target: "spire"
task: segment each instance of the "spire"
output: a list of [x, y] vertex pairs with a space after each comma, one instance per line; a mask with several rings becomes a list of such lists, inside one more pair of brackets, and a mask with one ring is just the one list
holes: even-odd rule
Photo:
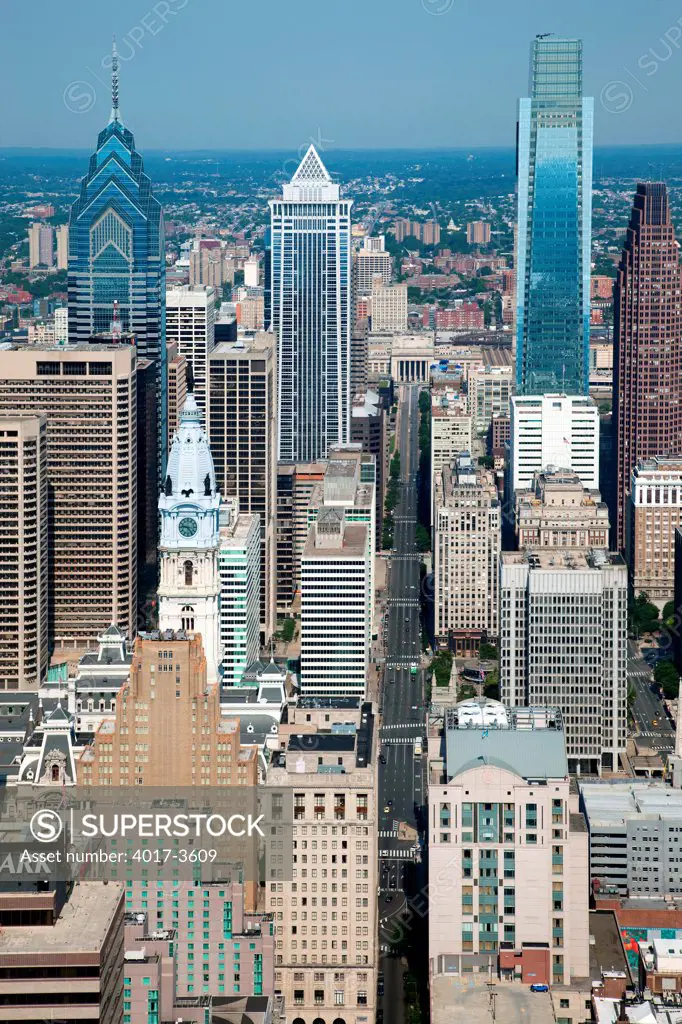
[[113, 37], [112, 50], [111, 78], [112, 90], [112, 108], [110, 121], [115, 122], [120, 122], [119, 109], [119, 64], [115, 37]]
[[313, 184], [331, 183], [331, 179], [316, 150], [315, 145], [311, 144], [308, 149], [299, 166], [291, 180], [292, 184]]

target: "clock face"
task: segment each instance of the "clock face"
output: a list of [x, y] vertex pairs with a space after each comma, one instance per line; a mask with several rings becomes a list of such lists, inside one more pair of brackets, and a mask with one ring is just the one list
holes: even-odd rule
[[179, 522], [179, 533], [185, 538], [191, 538], [197, 533], [197, 523], [195, 519], [186, 517]]

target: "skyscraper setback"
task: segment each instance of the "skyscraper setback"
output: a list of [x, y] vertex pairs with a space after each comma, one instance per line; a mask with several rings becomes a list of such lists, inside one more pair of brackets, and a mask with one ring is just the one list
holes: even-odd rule
[[310, 146], [289, 184], [284, 185], [282, 199], [271, 200], [271, 317], [278, 350], [278, 459], [289, 462], [310, 461], [325, 457], [331, 446], [348, 443], [350, 414], [351, 264], [351, 200], [341, 200], [339, 186], [332, 181], [314, 146]]
[[160, 468], [165, 467], [167, 452], [167, 411], [165, 325], [165, 249], [162, 208], [152, 193], [151, 181], [144, 171], [142, 158], [136, 150], [133, 134], [122, 125], [118, 104], [118, 65], [115, 52], [112, 64], [112, 111], [109, 123], [99, 134], [96, 149], [90, 159], [89, 169], [81, 184], [80, 196], [72, 206], [69, 225], [69, 269], [68, 276], [69, 342], [88, 342], [93, 335], [110, 334], [114, 320], [123, 333], [134, 335], [138, 355], [156, 363], [159, 408], [158, 431]]
[[556, 391], [572, 394], [587, 394], [589, 348], [593, 99], [582, 97], [582, 41], [539, 36], [532, 43], [530, 97], [519, 101], [517, 160], [518, 181], [516, 351], [517, 369], [517, 393], [530, 395]]
[[642, 460], [658, 456], [682, 454], [682, 293], [679, 257], [666, 186], [661, 183], [638, 184], [614, 292], [614, 419], [616, 426], [617, 463], [617, 485], [616, 546], [620, 551], [625, 549], [625, 517], [633, 469]]

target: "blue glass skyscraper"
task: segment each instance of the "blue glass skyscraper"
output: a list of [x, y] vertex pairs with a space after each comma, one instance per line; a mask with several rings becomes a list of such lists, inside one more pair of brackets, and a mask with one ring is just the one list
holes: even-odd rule
[[516, 257], [516, 351], [517, 393], [532, 395], [558, 391], [570, 394], [588, 393], [593, 125], [593, 99], [582, 97], [582, 41], [541, 36], [532, 41], [529, 98], [520, 99], [517, 148], [518, 206]]
[[161, 468], [166, 465], [167, 412], [165, 324], [165, 249], [162, 208], [152, 193], [151, 181], [144, 171], [142, 158], [136, 150], [133, 134], [121, 123], [118, 102], [118, 61], [114, 50], [112, 65], [112, 110], [109, 123], [99, 134], [96, 151], [91, 155], [88, 173], [82, 181], [80, 195], [72, 207], [69, 224], [68, 299], [69, 343], [88, 342], [93, 336], [111, 333], [114, 320], [122, 333], [133, 335], [139, 358], [151, 359], [156, 365], [159, 418], [159, 455]]

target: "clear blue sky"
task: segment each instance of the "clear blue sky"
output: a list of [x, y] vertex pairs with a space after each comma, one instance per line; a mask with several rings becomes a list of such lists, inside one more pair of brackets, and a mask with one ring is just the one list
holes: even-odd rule
[[596, 144], [682, 143], [682, 6], [675, 0], [572, 0], [568, 3], [544, 0], [116, 0], [1, 0], [0, 146], [90, 147], [109, 114], [108, 73], [101, 65], [115, 32], [121, 52], [121, 104], [123, 120], [135, 133], [139, 149], [282, 148], [295, 150], [319, 132], [329, 148], [513, 145], [517, 96], [527, 93], [528, 42], [535, 33], [549, 31], [585, 39], [585, 92], [596, 97]]

